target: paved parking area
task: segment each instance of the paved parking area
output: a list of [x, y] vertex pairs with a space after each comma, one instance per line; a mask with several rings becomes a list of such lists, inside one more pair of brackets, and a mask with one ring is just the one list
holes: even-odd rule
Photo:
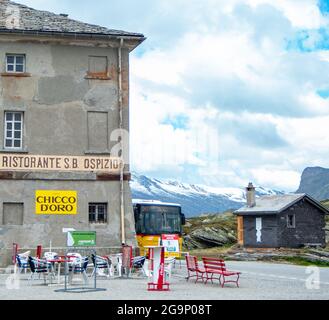
[[192, 279], [187, 283], [185, 279], [186, 273], [184, 265], [175, 267], [172, 275], [170, 292], [147, 292], [147, 278], [137, 277], [130, 279], [116, 279], [98, 278], [98, 287], [107, 289], [106, 291], [82, 293], [59, 293], [54, 291], [63, 287], [51, 287], [43, 285], [43, 280], [35, 280], [31, 286], [27, 280], [28, 275], [22, 275], [19, 280], [11, 281], [8, 275], [0, 275], [0, 300], [88, 300], [188, 300], [231, 300], [250, 299], [254, 300], [265, 299], [277, 299], [281, 300], [296, 299], [329, 299], [329, 268], [309, 268], [290, 265], [255, 262], [227, 262], [228, 268], [242, 272], [240, 288], [236, 288], [235, 284], [227, 284], [225, 288], [221, 288], [218, 283], [210, 284], [195, 283]]

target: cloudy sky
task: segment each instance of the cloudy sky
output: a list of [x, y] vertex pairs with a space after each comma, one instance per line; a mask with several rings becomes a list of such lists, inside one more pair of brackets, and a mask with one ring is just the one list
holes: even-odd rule
[[173, 178], [186, 182], [228, 187], [244, 187], [249, 180], [259, 185], [293, 191], [297, 190], [302, 170], [308, 166], [320, 166], [329, 167], [329, 0], [102, 0], [15, 0], [26, 5], [59, 13], [67, 13], [73, 18], [111, 28], [144, 33], [147, 39], [131, 56], [131, 150], [133, 170], [158, 178]]

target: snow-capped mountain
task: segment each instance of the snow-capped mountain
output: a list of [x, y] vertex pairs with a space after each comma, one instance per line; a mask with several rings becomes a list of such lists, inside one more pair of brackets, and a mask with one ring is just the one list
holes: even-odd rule
[[[195, 216], [205, 213], [216, 213], [223, 212], [230, 209], [237, 209], [245, 205], [246, 201], [246, 196], [244, 188], [217, 188], [201, 185], [197, 185], [181, 183], [173, 180], [160, 180], [133, 173], [131, 183], [132, 195], [134, 199], [156, 200], [181, 204], [183, 213], [188, 217]], [[261, 187], [256, 187], [256, 196], [281, 194], [284, 192]]]

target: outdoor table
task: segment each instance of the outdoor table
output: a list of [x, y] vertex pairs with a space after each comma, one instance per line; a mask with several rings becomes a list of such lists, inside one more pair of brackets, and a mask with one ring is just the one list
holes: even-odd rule
[[61, 264], [64, 263], [68, 263], [72, 261], [70, 259], [66, 259], [62, 257], [58, 258], [60, 259], [55, 259], [47, 260], [48, 262], [57, 264], [58, 273], [58, 277], [57, 284], [60, 285], [60, 274]]

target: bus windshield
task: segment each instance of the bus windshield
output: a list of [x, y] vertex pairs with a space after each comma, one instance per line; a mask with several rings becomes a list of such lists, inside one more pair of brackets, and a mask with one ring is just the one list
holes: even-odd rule
[[143, 234], [157, 235], [164, 234], [181, 234], [181, 207], [169, 206], [141, 205], [140, 210], [139, 220], [137, 224], [136, 232]]

